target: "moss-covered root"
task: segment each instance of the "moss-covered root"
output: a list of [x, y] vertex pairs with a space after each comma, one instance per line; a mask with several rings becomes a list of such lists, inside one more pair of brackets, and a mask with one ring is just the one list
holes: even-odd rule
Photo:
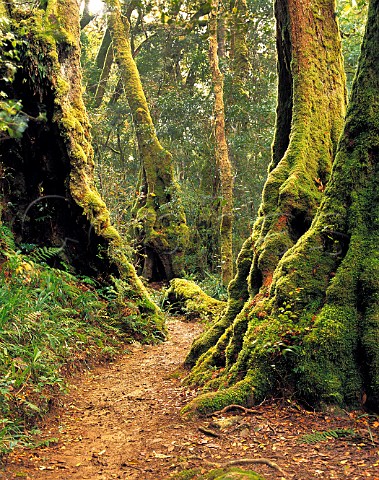
[[185, 364], [189, 366], [194, 366], [199, 357], [209, 349], [214, 346], [233, 322], [235, 318], [240, 312], [249, 296], [247, 284], [247, 278], [249, 274], [253, 256], [252, 247], [252, 239], [250, 236], [244, 243], [237, 259], [237, 271], [235, 277], [230, 283], [228, 289], [228, 301], [225, 309], [220, 317], [193, 342], [190, 351], [185, 360]]
[[170, 283], [170, 288], [166, 291], [164, 303], [165, 308], [173, 312], [183, 313], [187, 315], [208, 319], [216, 319], [222, 314], [226, 307], [226, 303], [215, 299], [207, 295], [195, 282], [183, 279], [173, 279]]
[[233, 467], [228, 468], [222, 468], [214, 469], [205, 474], [204, 473], [200, 473], [200, 469], [186, 470], [174, 475], [172, 478], [175, 480], [264, 480], [264, 477], [260, 476], [255, 472], [251, 470], [243, 470], [239, 468]]
[[197, 397], [190, 402], [182, 409], [181, 413], [188, 417], [199, 415], [205, 415], [220, 410], [225, 407], [232, 404], [236, 404], [248, 407], [251, 407], [255, 401], [255, 388], [254, 375], [248, 373], [245, 378], [231, 386], [216, 392], [207, 392]]
[[246, 471], [238, 468], [226, 468], [228, 469], [217, 470], [213, 470], [207, 474], [205, 478], [208, 480], [264, 480], [264, 478], [255, 472], [251, 470]]

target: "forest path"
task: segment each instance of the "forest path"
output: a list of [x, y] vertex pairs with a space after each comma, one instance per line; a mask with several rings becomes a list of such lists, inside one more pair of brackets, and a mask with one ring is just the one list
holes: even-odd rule
[[[0, 479], [12, 480], [21, 478], [33, 480], [109, 480], [114, 479], [165, 480], [174, 472], [195, 467], [210, 469], [210, 462], [216, 463], [243, 458], [265, 458], [274, 462], [287, 472], [286, 479], [352, 479], [369, 478], [379, 480], [379, 454], [378, 429], [374, 420], [361, 421], [358, 416], [351, 417], [347, 415], [339, 417], [301, 410], [295, 403], [281, 406], [277, 403], [257, 407], [254, 415], [245, 415], [236, 410], [218, 418], [221, 428], [215, 431], [215, 438], [198, 429], [210, 429], [211, 419], [186, 420], [180, 416], [180, 410], [195, 392], [182, 385], [177, 373], [192, 342], [202, 329], [198, 324], [172, 319], [168, 323], [170, 336], [167, 342], [156, 346], [136, 345], [127, 346], [129, 352], [112, 363], [79, 375], [73, 381], [69, 394], [62, 399], [62, 405], [50, 414], [42, 427], [41, 441], [57, 437], [59, 442], [34, 449], [18, 449], [6, 459], [6, 463], [0, 470]], [[298, 440], [304, 433], [350, 427], [361, 434], [358, 440], [334, 438], [310, 445], [301, 444]], [[278, 470], [266, 463], [250, 466], [270, 480], [283, 478]]]

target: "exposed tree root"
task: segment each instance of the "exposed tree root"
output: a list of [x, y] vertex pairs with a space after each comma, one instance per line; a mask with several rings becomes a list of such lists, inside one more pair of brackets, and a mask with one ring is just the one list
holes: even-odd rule
[[206, 415], [207, 417], [219, 415], [227, 412], [230, 410], [236, 409], [240, 409], [241, 410], [245, 413], [260, 413], [256, 410], [247, 408], [243, 406], [235, 404], [231, 404], [218, 411], [216, 411]]
[[263, 457], [257, 458], [245, 458], [241, 459], [233, 460], [223, 463], [212, 462], [204, 459], [200, 459], [205, 463], [213, 467], [222, 468], [234, 467], [239, 466], [244, 466], [258, 464], [264, 464], [276, 470], [286, 479], [286, 474], [282, 468], [275, 462], [267, 458]]
[[204, 428], [206, 427], [199, 426], [198, 429], [201, 432], [207, 435], [214, 437], [220, 437], [220, 435], [214, 431], [210, 429]]
[[259, 458], [248, 458], [229, 461], [223, 464], [222, 467], [228, 467], [244, 465], [259, 464], [265, 464], [272, 468], [278, 470], [284, 477], [286, 474], [283, 470], [278, 464], [274, 462], [269, 459], [262, 457]]

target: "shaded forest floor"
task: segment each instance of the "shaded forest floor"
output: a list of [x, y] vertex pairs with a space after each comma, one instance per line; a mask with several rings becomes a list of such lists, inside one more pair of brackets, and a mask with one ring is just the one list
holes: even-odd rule
[[279, 466], [286, 474], [286, 479], [354, 479], [369, 478], [379, 480], [379, 418], [362, 412], [316, 413], [303, 410], [294, 403], [279, 401], [254, 407], [254, 413], [245, 413], [241, 410], [231, 410], [213, 417], [193, 420], [180, 417], [180, 410], [196, 392], [181, 384], [180, 367], [193, 339], [199, 334], [201, 328], [198, 324], [174, 318], [168, 322], [170, 334], [169, 340], [161, 345], [149, 346], [135, 344], [128, 347], [129, 352], [113, 363], [93, 369], [74, 378], [69, 393], [44, 421], [39, 440], [44, 446], [32, 449], [17, 449], [3, 460], [0, 470], [0, 479], [99, 479], [164, 480], [183, 470], [199, 468], [203, 472], [229, 461], [239, 459], [262, 459], [263, 463], [255, 464], [246, 468], [253, 469], [269, 479], [282, 479], [283, 475], [275, 466]]

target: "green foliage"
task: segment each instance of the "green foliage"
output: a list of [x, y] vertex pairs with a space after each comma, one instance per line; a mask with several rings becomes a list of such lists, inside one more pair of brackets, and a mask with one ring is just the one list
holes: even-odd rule
[[14, 79], [20, 58], [19, 53], [20, 48], [26, 42], [16, 37], [14, 33], [10, 31], [10, 21], [3, 17], [0, 17], [0, 141], [10, 138], [20, 138], [27, 127], [28, 123], [28, 119], [26, 115], [22, 113], [22, 105], [20, 101], [8, 98], [8, 95], [2, 90], [2, 86], [11, 83]]
[[[193, 15], [199, 11], [199, 5], [186, 3], [180, 6], [181, 15], [174, 16], [175, 6], [158, 5], [153, 1], [141, 5], [140, 14], [149, 14], [148, 38], [139, 22], [131, 24], [132, 44], [137, 53], [135, 57], [159, 139], [173, 155], [191, 236], [184, 270], [198, 279], [206, 279], [206, 272], [218, 275], [220, 271], [218, 212], [221, 202], [218, 186], [218, 174], [214, 159], [213, 119], [207, 33], [203, 20], [192, 22]], [[245, 80], [242, 95], [235, 95], [230, 62], [223, 58], [223, 68], [226, 78], [226, 96], [232, 100], [227, 103], [227, 126], [231, 152], [236, 172], [234, 213], [236, 218], [234, 236], [236, 253], [248, 234], [260, 200], [261, 191], [270, 157], [275, 105], [275, 62], [272, 5], [266, 2], [249, 2], [249, 29], [248, 42], [254, 67]], [[86, 99], [91, 119], [100, 189], [111, 212], [116, 225], [123, 233], [128, 233], [133, 205], [141, 194], [138, 190], [138, 153], [129, 109], [122, 93], [115, 104], [114, 97], [118, 80], [117, 69], [112, 69], [103, 103], [98, 109], [91, 108], [93, 97], [91, 90], [96, 52], [102, 36], [96, 26], [82, 33], [84, 47], [82, 60], [87, 88]], [[231, 49], [231, 37], [227, 34], [227, 49]], [[170, 19], [162, 20], [161, 12]]]
[[350, 91], [355, 74], [361, 49], [361, 44], [364, 32], [368, 2], [367, 0], [360, 0], [356, 1], [348, 0], [339, 0], [337, 3], [337, 11], [341, 32], [343, 43], [342, 42], [345, 63], [345, 67], [348, 88]]
[[354, 430], [350, 429], [333, 429], [335, 430], [330, 430], [319, 432], [314, 432], [310, 434], [306, 434], [300, 437], [298, 441], [299, 443], [312, 444], [318, 443], [322, 441], [327, 441], [327, 440], [343, 438], [348, 437], [356, 435], [355, 434]]
[[222, 284], [220, 276], [214, 273], [212, 273], [206, 270], [203, 270], [202, 274], [188, 274], [185, 278], [190, 281], [195, 282], [201, 289], [205, 293], [216, 300], [225, 301], [227, 300], [227, 290], [223, 284]]
[[[45, 262], [57, 254], [59, 249], [44, 247], [37, 249], [29, 256], [16, 252], [11, 234], [7, 228], [1, 226], [0, 302], [0, 454], [10, 450], [18, 443], [29, 443], [29, 431], [49, 409], [59, 394], [65, 390], [65, 376], [74, 370], [95, 361], [112, 359], [126, 341], [136, 338], [142, 341], [157, 337], [158, 333], [149, 331], [150, 323], [140, 312], [141, 305], [125, 301], [125, 292], [120, 292], [119, 286], [100, 289], [98, 284], [91, 279], [84, 278], [80, 280], [70, 273], [47, 266]], [[37, 260], [44, 262], [38, 265]]]
[[223, 285], [219, 276], [208, 272], [204, 270], [204, 278], [199, 280], [198, 284], [203, 291], [209, 296], [218, 300], [225, 301], [227, 300], [227, 290], [224, 285]]
[[48, 262], [48, 260], [52, 259], [58, 256], [62, 253], [62, 248], [60, 247], [50, 247], [42, 246], [44, 247], [34, 248], [32, 251], [29, 255], [28, 258], [29, 261], [34, 262], [40, 263], [44, 263]]

